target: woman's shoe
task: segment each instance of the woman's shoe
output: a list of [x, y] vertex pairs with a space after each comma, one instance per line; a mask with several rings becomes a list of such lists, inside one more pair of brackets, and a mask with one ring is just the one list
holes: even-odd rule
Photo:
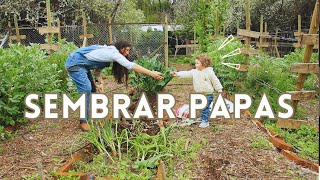
[[90, 129], [90, 125], [87, 123], [86, 122], [82, 122], [81, 124], [80, 122], [80, 128], [84, 131], [89, 131]]

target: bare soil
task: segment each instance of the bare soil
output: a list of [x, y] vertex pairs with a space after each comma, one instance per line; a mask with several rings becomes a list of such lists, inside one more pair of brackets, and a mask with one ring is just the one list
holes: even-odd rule
[[[276, 148], [255, 148], [250, 145], [251, 142], [257, 140], [257, 137], [267, 138], [265, 134], [259, 131], [251, 121], [244, 118], [240, 120], [224, 120], [218, 119], [210, 121], [210, 128], [202, 129], [195, 125], [177, 128], [175, 132], [176, 137], [183, 137], [191, 139], [189, 144], [200, 143], [201, 147], [197, 154], [196, 158], [190, 162], [181, 162], [178, 158], [174, 158], [174, 170], [177, 174], [178, 179], [178, 172], [190, 172], [183, 175], [185, 179], [292, 179], [296, 178], [309, 179], [316, 179], [318, 175], [312, 171], [299, 166], [280, 155]], [[38, 177], [39, 172], [43, 172], [46, 179], [53, 179], [54, 171], [61, 167], [67, 158], [69, 158], [71, 153], [87, 144], [81, 137], [82, 132], [79, 127], [78, 120], [75, 118], [70, 119], [48, 120], [43, 118], [38, 120], [30, 121], [19, 129], [13, 140], [2, 142], [0, 145], [0, 179], [30, 179]], [[164, 93], [172, 93], [176, 99], [176, 107], [184, 103], [188, 103], [189, 95], [192, 90], [191, 79], [180, 79], [176, 78], [165, 88]], [[107, 78], [106, 91], [109, 98], [115, 92], [128, 92], [122, 85], [116, 84], [111, 78]], [[318, 116], [318, 107], [313, 104], [308, 106], [314, 114], [308, 115], [308, 118], [313, 118]], [[189, 65], [174, 65], [177, 70], [188, 70], [193, 67]], [[172, 123], [176, 120], [171, 120], [166, 123]]]

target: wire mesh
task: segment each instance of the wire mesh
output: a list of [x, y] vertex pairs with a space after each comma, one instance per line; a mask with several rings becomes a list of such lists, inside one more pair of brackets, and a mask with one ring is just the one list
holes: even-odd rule
[[[87, 41], [89, 45], [96, 44], [104, 45], [105, 44], [114, 44], [117, 40], [122, 39], [129, 41], [132, 45], [132, 50], [131, 54], [129, 58], [134, 59], [139, 58], [143, 56], [157, 56], [160, 61], [164, 62], [164, 50], [165, 34], [163, 24], [109, 24], [87, 24], [87, 34], [93, 34], [93, 38], [88, 38]], [[83, 34], [84, 30], [83, 26], [61, 26], [60, 28], [61, 38], [69, 42], [72, 42], [79, 47], [81, 47], [84, 41], [79, 37]], [[36, 28], [22, 27], [24, 28], [19, 28], [19, 35], [26, 35], [26, 39], [21, 40], [21, 44], [25, 45], [29, 45], [31, 43], [35, 43], [44, 44], [46, 41], [46, 35], [41, 35]], [[14, 28], [10, 29], [11, 36], [15, 36], [15, 32]], [[57, 36], [55, 33], [54, 41], [57, 41]], [[8, 47], [8, 43], [6, 43], [4, 47]], [[108, 31], [111, 27], [111, 32]]]

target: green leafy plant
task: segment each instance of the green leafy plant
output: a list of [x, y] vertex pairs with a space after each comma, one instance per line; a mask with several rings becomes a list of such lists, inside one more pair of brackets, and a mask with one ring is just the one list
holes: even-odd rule
[[[173, 125], [166, 128], [161, 128], [159, 133], [157, 135], [151, 136], [143, 132], [143, 127], [141, 123], [136, 124], [136, 129], [131, 131], [129, 129], [119, 130], [118, 127], [117, 122], [113, 120], [106, 120], [107, 122], [103, 121], [96, 123], [90, 132], [84, 135], [86, 139], [94, 145], [98, 149], [99, 153], [93, 160], [92, 163], [77, 162], [75, 170], [79, 169], [82, 172], [95, 172], [96, 175], [102, 176], [106, 175], [122, 179], [151, 179], [155, 173], [155, 169], [160, 159], [166, 162], [173, 158], [181, 158], [188, 157], [195, 153], [199, 148], [199, 144], [190, 145], [188, 149], [183, 149], [187, 141], [183, 138], [174, 138], [171, 133], [174, 127]], [[112, 156], [114, 149], [118, 149], [117, 157]]]
[[44, 52], [40, 50], [39, 45], [24, 46], [20, 45], [12, 45], [7, 49], [0, 49], [0, 74], [1, 72], [0, 81], [0, 125], [13, 125], [16, 121], [23, 122], [24, 103], [24, 97], [29, 93], [60, 92], [60, 85], [61, 81], [59, 77], [61, 71], [56, 64], [48, 63]]
[[41, 51], [38, 44], [32, 44], [29, 46], [24, 46], [15, 44], [11, 44], [9, 48], [4, 49], [0, 48], [0, 111], [0, 125], [6, 126], [15, 124], [15, 122], [24, 122], [23, 114], [25, 109], [24, 104], [24, 99], [27, 94], [32, 93], [36, 93], [40, 94], [40, 102], [38, 103], [41, 107], [43, 104], [43, 99], [42, 97], [43, 93], [52, 92], [50, 93], [68, 92], [71, 94], [77, 91], [70, 81], [65, 71], [64, 64], [70, 52], [74, 50], [76, 47], [73, 43], [61, 42], [61, 46], [60, 50], [55, 52], [52, 57], [53, 63], [49, 60], [49, 58], [42, 49]]
[[157, 80], [147, 75], [142, 74], [134, 72], [130, 75], [129, 81], [132, 86], [137, 89], [140, 89], [147, 93], [156, 93], [161, 91], [169, 82], [173, 77], [170, 76], [170, 72], [174, 70], [173, 68], [166, 68], [155, 58], [149, 59], [145, 57], [140, 58], [136, 63], [152, 71], [157, 71], [163, 73], [163, 77], [165, 77], [161, 80]]

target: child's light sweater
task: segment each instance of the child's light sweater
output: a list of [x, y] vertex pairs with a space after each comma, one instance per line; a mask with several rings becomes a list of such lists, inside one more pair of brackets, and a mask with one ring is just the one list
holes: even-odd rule
[[208, 67], [202, 70], [193, 69], [189, 71], [181, 71], [177, 72], [177, 76], [181, 77], [182, 78], [191, 78], [193, 79], [193, 83], [194, 91], [200, 93], [213, 93], [215, 89], [217, 92], [221, 92], [223, 88], [219, 80], [215, 74], [212, 67]]

